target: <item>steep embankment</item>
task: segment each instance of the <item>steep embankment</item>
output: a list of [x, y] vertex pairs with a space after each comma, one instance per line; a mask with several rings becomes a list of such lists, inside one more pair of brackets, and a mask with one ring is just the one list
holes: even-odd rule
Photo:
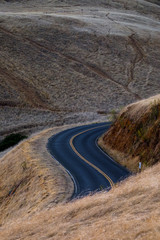
[[144, 169], [149, 166], [151, 166], [159, 161], [160, 157], [160, 95], [132, 104], [127, 107], [121, 112], [116, 121], [105, 135], [99, 139], [100, 146], [121, 163], [127, 167], [131, 170], [136, 172], [138, 169], [138, 162], [141, 161], [142, 163], [142, 168]]

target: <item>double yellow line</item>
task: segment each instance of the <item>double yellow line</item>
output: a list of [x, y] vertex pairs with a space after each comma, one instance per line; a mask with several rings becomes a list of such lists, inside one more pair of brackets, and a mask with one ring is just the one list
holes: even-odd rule
[[104, 126], [95, 127], [81, 132], [73, 136], [70, 140], [70, 145], [73, 151], [85, 162], [96, 170], [107, 179], [107, 180], [110, 184], [112, 188], [114, 185], [114, 184], [110, 177], [106, 174], [100, 169], [92, 163], [90, 162], [81, 155], [76, 149], [73, 143], [74, 139], [78, 136], [86, 132], [102, 127], [106, 126], [108, 125], [102, 125]]

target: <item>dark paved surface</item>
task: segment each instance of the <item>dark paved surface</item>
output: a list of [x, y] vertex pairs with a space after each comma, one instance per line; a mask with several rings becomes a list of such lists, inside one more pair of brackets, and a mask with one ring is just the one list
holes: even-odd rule
[[[109, 127], [109, 123], [101, 123], [99, 124], [95, 124], [82, 126], [66, 130], [55, 135], [50, 138], [48, 142], [47, 147], [52, 156], [64, 166], [68, 171], [72, 177], [75, 186], [75, 190], [72, 198], [74, 198], [87, 195], [88, 193], [96, 191], [103, 189], [111, 189], [112, 182], [115, 183], [125, 178], [131, 174], [128, 170], [116, 163], [100, 149], [97, 145], [97, 138], [107, 131]], [[83, 156], [83, 159], [78, 156], [70, 144], [71, 138], [74, 147], [81, 156]], [[101, 171], [110, 179], [109, 181], [100, 173]], [[85, 159], [95, 166], [96, 167], [91, 166], [84, 161]], [[95, 169], [95, 168], [99, 168], [100, 172]]]

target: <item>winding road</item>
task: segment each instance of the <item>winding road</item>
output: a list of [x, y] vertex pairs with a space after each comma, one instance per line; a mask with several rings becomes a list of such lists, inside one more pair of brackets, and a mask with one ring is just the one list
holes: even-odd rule
[[53, 158], [63, 165], [71, 177], [74, 183], [74, 191], [72, 199], [79, 197], [84, 196], [92, 192], [98, 191], [104, 189], [109, 190], [115, 183], [120, 181], [124, 179], [130, 175], [129, 171], [117, 163], [101, 150], [97, 144], [97, 140], [99, 136], [106, 132], [110, 125], [110, 123], [100, 123], [96, 124], [92, 124], [68, 129], [55, 135], [50, 138], [48, 142], [47, 147]]

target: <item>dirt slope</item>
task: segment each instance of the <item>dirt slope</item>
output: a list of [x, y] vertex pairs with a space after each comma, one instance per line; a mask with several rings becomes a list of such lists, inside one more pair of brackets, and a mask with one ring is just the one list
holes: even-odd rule
[[151, 166], [159, 161], [160, 157], [160, 95], [157, 96], [132, 104], [128, 106], [121, 112], [116, 121], [110, 129], [104, 136], [99, 139], [99, 143], [102, 148], [106, 151], [113, 155], [115, 159], [133, 171], [138, 171], [138, 162], [141, 161], [142, 163], [142, 170], [149, 166]]

